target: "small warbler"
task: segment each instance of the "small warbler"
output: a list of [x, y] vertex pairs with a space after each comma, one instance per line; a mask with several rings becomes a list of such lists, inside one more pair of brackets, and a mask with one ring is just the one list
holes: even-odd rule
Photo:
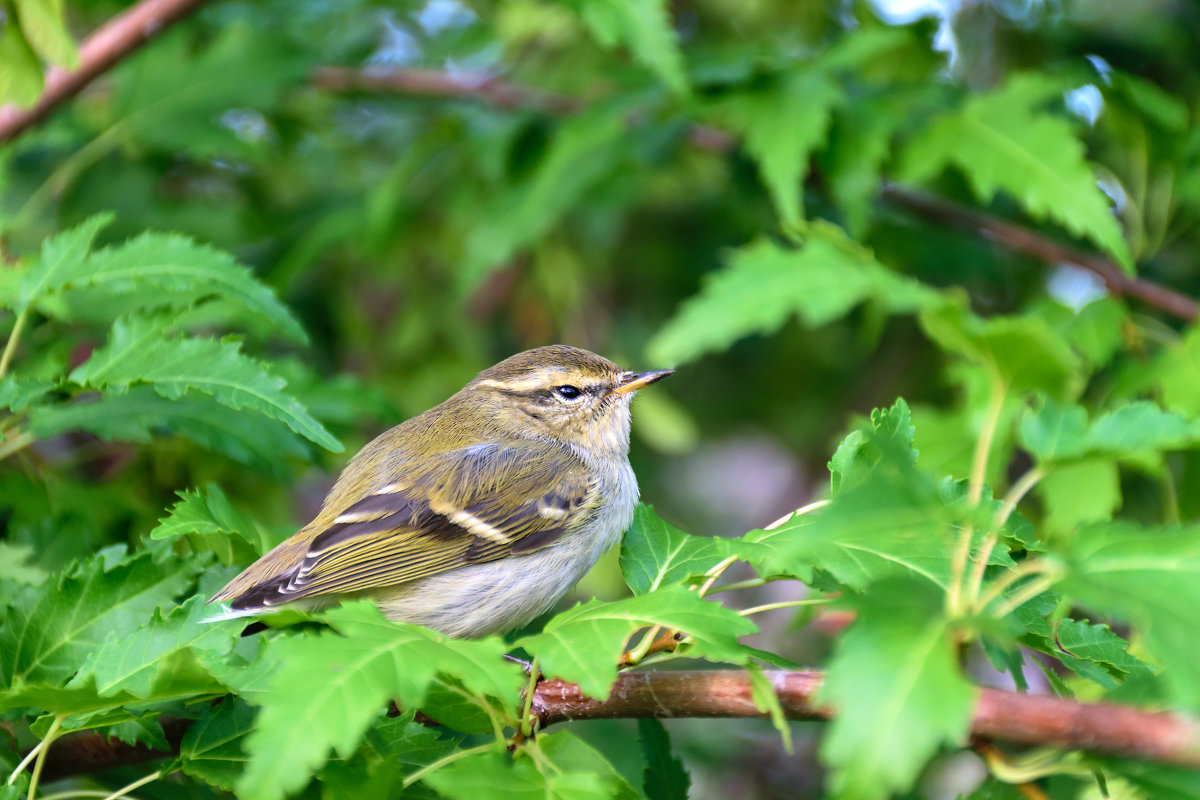
[[315, 519], [237, 576], [209, 601], [229, 601], [229, 616], [247, 616], [296, 600], [315, 607], [346, 597], [371, 597], [388, 618], [423, 624], [454, 637], [473, 638], [518, 627], [551, 607], [607, 551], [630, 523], [639, 492], [628, 458], [631, 400], [637, 390], [672, 373], [668, 369], [634, 374], [587, 350], [555, 344], [519, 353], [485, 370], [445, 402], [385, 432], [363, 448], [342, 472]]

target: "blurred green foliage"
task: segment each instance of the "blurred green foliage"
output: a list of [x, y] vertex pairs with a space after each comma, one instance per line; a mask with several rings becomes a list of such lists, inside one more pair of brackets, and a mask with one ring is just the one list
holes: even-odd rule
[[[0, 145], [0, 403], [0, 596], [0, 710], [14, 734], [0, 747], [4, 798], [36, 793], [20, 749], [86, 728], [164, 748], [160, 715], [193, 720], [177, 758], [138, 797], [398, 796], [684, 797], [751, 796], [938, 796], [930, 783], [966, 739], [976, 682], [998, 678], [1069, 696], [1198, 710], [1197, 646], [1190, 623], [1200, 595], [1200, 330], [1188, 316], [1108, 290], [1094, 274], [1011, 250], [956, 207], [1019, 225], [1043, 249], [1064, 244], [1186, 296], [1200, 296], [1199, 12], [1188, 2], [994, 1], [943, 3], [943, 18], [905, 18], [892, 3], [620, 0], [266, 2], [211, 3], [120, 63], [38, 126]], [[586, 579], [577, 597], [600, 595], [504, 642], [450, 642], [355, 604], [261, 636], [239, 637], [237, 624], [206, 625], [200, 599], [306, 519], [346, 456], [386, 427], [441, 401], [481, 369], [518, 350], [558, 341], [590, 348], [633, 368], [679, 367], [676, 376], [637, 401], [633, 458], [646, 500], [623, 544]], [[688, 634], [676, 655], [748, 666], [759, 706], [785, 734], [766, 741], [767, 722], [638, 727], [644, 758], [629, 747], [633, 723], [552, 729], [504, 754], [505, 733], [521, 726], [520, 673], [499, 654], [520, 646], [548, 672], [605, 696], [630, 633], [649, 624]], [[107, 1], [12, 0], [0, 6], [0, 101], [28, 106], [40, 93], [46, 68], [76, 65], [78, 36], [124, 8]], [[1096, 774], [1129, 797], [1200, 797], [1196, 773], [1069, 753], [1030, 772], [1054, 798], [1098, 792]], [[759, 667], [802, 660], [829, 670], [821, 700], [840, 712], [826, 732], [786, 723]], [[833, 643], [812, 620], [836, 597], [855, 620]], [[931, 222], [888, 185], [959, 203]], [[1022, 760], [963, 791], [1003, 797]], [[88, 778], [107, 792], [154, 774], [145, 766]], [[829, 504], [766, 530], [769, 520], [821, 497]], [[408, 707], [398, 718], [378, 714], [389, 697]], [[414, 723], [416, 705], [444, 727]]]

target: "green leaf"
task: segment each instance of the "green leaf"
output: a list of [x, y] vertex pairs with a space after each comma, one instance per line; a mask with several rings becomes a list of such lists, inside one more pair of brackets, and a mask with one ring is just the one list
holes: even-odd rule
[[330, 610], [326, 617], [337, 633], [280, 637], [267, 644], [267, 659], [278, 663], [265, 696], [253, 698], [263, 706], [256, 728], [246, 744], [251, 760], [236, 785], [240, 798], [280, 798], [304, 786], [317, 768], [327, 760], [330, 748], [345, 759], [353, 753], [371, 722], [392, 698], [408, 709], [419, 707], [432, 681], [441, 673], [455, 677], [469, 692], [501, 698], [515, 705], [524, 676], [516, 665], [504, 660], [504, 644], [498, 640], [456, 641], [418, 626], [388, 622], [373, 603], [365, 600]]
[[743, 146], [758, 164], [761, 177], [768, 189], [784, 226], [798, 226], [804, 215], [801, 206], [801, 196], [811, 154], [825, 138], [834, 108], [845, 100], [844, 93], [834, 78], [822, 69], [809, 67], [792, 69], [780, 75], [766, 87], [747, 92], [727, 102], [725, 120], [744, 137]]
[[228, 652], [238, 641], [242, 625], [207, 622], [212, 613], [205, 605], [204, 598], [197, 595], [165, 615], [156, 610], [147, 624], [132, 633], [121, 635], [110, 633], [100, 645], [88, 655], [67, 687], [82, 686], [92, 680], [102, 697], [124, 692], [139, 698], [147, 698], [163, 670], [170, 668], [167, 657], [183, 649], [205, 650], [221, 654]]
[[206, 558], [174, 559], [161, 547], [150, 548], [128, 557], [121, 545], [100, 550], [93, 558], [68, 568], [57, 580], [22, 592], [12, 604], [0, 633], [0, 679], [6, 687], [17, 680], [28, 682], [60, 681], [70, 676], [111, 634], [120, 637], [131, 635], [157, 609], [164, 608], [190, 587], [195, 577], [206, 565]]
[[1049, 399], [1043, 399], [1039, 408], [1028, 410], [1020, 422], [1019, 442], [1039, 463], [1052, 463], [1096, 456], [1107, 456], [1115, 458], [1132, 458], [1167, 450], [1176, 450], [1200, 445], [1200, 422], [1166, 411], [1147, 401], [1127, 403], [1101, 416], [1089, 425], [1087, 411], [1078, 405], [1061, 405]]
[[633, 522], [622, 538], [620, 557], [621, 568], [627, 583], [634, 593], [640, 595], [668, 585], [687, 582], [691, 578], [702, 575], [723, 559], [729, 553], [724, 539], [692, 536], [668, 524], [658, 517], [649, 506], [640, 505], [636, 508]]
[[1132, 623], [1144, 641], [1147, 649], [1162, 666], [1162, 676], [1177, 704], [1192, 710], [1200, 709], [1200, 684], [1193, 679], [1196, 663], [1200, 663], [1200, 642], [1196, 639], [1192, 615], [1200, 602], [1200, 526], [1144, 530], [1126, 522], [1092, 524], [1071, 537], [1065, 576], [1058, 588], [1082, 605], [1101, 614]]
[[25, 380], [9, 375], [0, 380], [0, 406], [14, 412], [24, 411], [55, 388], [57, 381], [32, 379]]
[[249, 704], [237, 698], [227, 697], [217, 704], [204, 706], [199, 718], [190, 725], [180, 744], [181, 765], [184, 772], [227, 791], [232, 791], [239, 776], [245, 768], [247, 760], [244, 743], [253, 726], [255, 711]]
[[[199, 551], [223, 549], [227, 555], [232, 555], [228, 537], [234, 536], [250, 545], [256, 555], [261, 555], [268, 547], [270, 540], [253, 520], [235, 508], [217, 485], [210, 483], [205, 488], [190, 492], [183, 489], [176, 494], [182, 499], [172, 507], [169, 512], [150, 533], [150, 539], [167, 539], [179, 536], [196, 537]], [[230, 563], [231, 558], [225, 558], [223, 563]]]
[[1087, 620], [1061, 619], [1052, 623], [1047, 617], [1054, 609], [1055, 603], [1047, 598], [1044, 602], [1039, 599], [1023, 605], [1014, 611], [1014, 616], [1026, 631], [1020, 637], [1020, 643], [1053, 656], [1064, 665], [1081, 676], [1111, 690], [1129, 679], [1139, 679], [1151, 676], [1155, 670], [1128, 651], [1130, 643], [1116, 634], [1106, 624], [1091, 624]]
[[164, 397], [175, 400], [191, 390], [211, 395], [219, 402], [233, 409], [250, 408], [283, 422], [295, 432], [334, 452], [342, 451], [342, 445], [291, 396], [283, 391], [286, 381], [267, 372], [259, 362], [241, 353], [238, 342], [193, 338], [187, 339], [167, 338], [168, 325], [163, 318], [131, 317], [115, 321], [108, 342], [71, 373], [70, 380], [84, 386], [121, 392], [138, 383], [149, 383]]
[[700, 294], [688, 300], [647, 345], [647, 354], [654, 363], [677, 364], [708, 352], [726, 348], [737, 339], [754, 333], [767, 334], [775, 332], [795, 313], [806, 326], [819, 327], [841, 317], [865, 299], [873, 299], [885, 310], [901, 313], [914, 311], [936, 301], [937, 293], [880, 265], [869, 251], [854, 243], [840, 229], [826, 223], [813, 223], [804, 244], [798, 249], [786, 249], [764, 238], [731, 254], [728, 266], [707, 278]]
[[951, 164], [965, 173], [977, 197], [987, 204], [1000, 189], [1008, 192], [1037, 220], [1053, 219], [1075, 235], [1086, 237], [1116, 258], [1128, 273], [1133, 271], [1132, 258], [1120, 226], [1086, 159], [1083, 144], [1075, 137], [1067, 121], [1037, 110], [1050, 98], [1060, 93], [1063, 87], [1038, 75], [1017, 75], [996, 91], [971, 96], [962, 107], [937, 119], [909, 142], [903, 155], [901, 173], [904, 180], [925, 181]]
[[676, 95], [687, 95], [689, 90], [683, 67], [683, 59], [678, 47], [668, 3], [664, 0], [572, 0], [571, 5], [576, 7], [600, 44], [610, 49], [619, 45], [626, 46], [637, 60], [654, 71]]
[[93, 216], [76, 227], [47, 238], [43, 243], [40, 256], [34, 264], [24, 275], [19, 286], [15, 308], [19, 313], [35, 303], [62, 290], [84, 273], [81, 266], [85, 261], [98, 232], [112, 223], [113, 216], [110, 212]]
[[1045, 526], [1049, 532], [1067, 532], [1084, 523], [1108, 520], [1120, 506], [1122, 499], [1118, 470], [1114, 462], [1103, 460], [1089, 460], [1055, 467], [1039, 483], [1037, 490], [1046, 507]]
[[643, 790], [648, 800], [687, 800], [690, 786], [690, 778], [680, 759], [673, 754], [669, 736], [662, 722], [656, 719], [638, 719], [637, 724], [641, 748], [645, 764], [643, 772]]
[[823, 176], [827, 178], [830, 192], [844, 214], [848, 228], [857, 238], [866, 231], [880, 187], [883, 163], [890, 154], [892, 137], [905, 117], [899, 107], [909, 99], [886, 94], [876, 97], [857, 99], [852, 103], [844, 103], [838, 109], [828, 141], [827, 165], [823, 170]]
[[1101, 763], [1106, 773], [1121, 776], [1144, 794], [1139, 796], [1156, 800], [1194, 800], [1200, 796], [1200, 770], [1152, 761], [1128, 760], [1109, 757], [1104, 759]]
[[64, 17], [62, 0], [13, 0], [18, 21], [26, 39], [35, 52], [48, 62], [73, 70], [79, 61], [74, 43], [66, 29]]
[[[869, 469], [850, 489], [841, 489], [828, 507], [804, 516], [796, 516], [772, 530], [752, 531], [730, 545], [763, 575], [792, 575], [808, 583], [814, 579], [814, 569], [827, 572], [844, 585], [858, 590], [889, 576], [919, 576], [942, 588], [948, 586], [950, 537], [948, 525], [953, 519], [935, 483], [912, 464], [915, 454], [907, 444], [912, 431], [907, 423], [907, 408], [900, 401], [888, 412], [872, 415], [879, 423], [878, 432], [863, 433], [874, 452], [857, 464], [855, 469]], [[844, 456], [861, 439], [853, 433], [838, 451]], [[854, 463], [847, 456], [833, 465]]]
[[873, 408], [870, 417], [870, 427], [850, 432], [838, 446], [828, 465], [831, 475], [831, 496], [836, 497], [859, 483], [885, 458], [908, 458], [911, 464], [916, 462], [918, 454], [913, 446], [915, 431], [911, 421], [911, 412], [907, 403], [903, 398], [898, 398], [890, 409]]
[[265, 471], [281, 475], [287, 474], [285, 463], [288, 459], [309, 459], [310, 454], [302, 439], [283, 423], [250, 414], [237, 413], [208, 395], [189, 394], [172, 400], [161, 396], [150, 386], [133, 386], [126, 393], [118, 395], [102, 395], [93, 401], [35, 408], [30, 411], [30, 432], [40, 440], [71, 430], [85, 430], [106, 441], [151, 442], [162, 432], [173, 433], [243, 463], [252, 464]]
[[923, 330], [938, 346], [984, 367], [993, 378], [1011, 391], [1040, 390], [1054, 398], [1065, 399], [1077, 395], [1082, 382], [1081, 361], [1063, 338], [1042, 319], [1034, 316], [1005, 316], [983, 319], [972, 313], [962, 301], [944, 303], [937, 307], [924, 309], [919, 317]]
[[24, 37], [19, 26], [14, 24], [5, 24], [0, 30], [0, 64], [4, 65], [0, 72], [0, 105], [10, 103], [22, 107], [32, 106], [42, 92], [43, 83], [42, 65]]
[[1156, 364], [1163, 402], [1170, 409], [1187, 415], [1194, 418], [1200, 417], [1200, 326], [1193, 326], [1180, 341], [1164, 349]]
[[239, 264], [228, 254], [179, 235], [148, 232], [120, 245], [96, 251], [75, 265], [61, 289], [90, 289], [110, 304], [124, 295], [140, 297], [146, 310], [167, 306], [177, 309], [186, 308], [205, 298], [217, 297], [240, 308], [250, 317], [265, 320], [290, 339], [302, 343], [308, 342], [307, 335], [294, 316], [278, 299], [270, 288], [256, 279], [249, 269]]
[[854, 602], [856, 621], [840, 638], [818, 699], [836, 711], [820, 750], [822, 761], [834, 770], [830, 783], [831, 795], [849, 800], [870, 800], [909, 790], [925, 764], [943, 744], [961, 746], [966, 742], [976, 692], [958, 668], [956, 639], [942, 611], [943, 596], [927, 584], [910, 580], [878, 585]]
[[751, 699], [758, 710], [769, 714], [773, 726], [780, 735], [785, 752], [789, 754], [793, 754], [793, 745], [790, 727], [772, 681], [765, 674], [759, 665], [752, 663], [746, 667], [751, 686]]
[[685, 633], [693, 639], [688, 653], [716, 661], [746, 663], [747, 655], [737, 638], [758, 631], [753, 622], [714, 602], [704, 600], [682, 586], [670, 586], [653, 592], [612, 602], [591, 601], [558, 614], [547, 623], [542, 633], [521, 638], [516, 644], [539, 657], [540, 668], [548, 676], [577, 683], [588, 696], [601, 700], [607, 698], [617, 674], [617, 663], [627, 639], [639, 628], [654, 625]]

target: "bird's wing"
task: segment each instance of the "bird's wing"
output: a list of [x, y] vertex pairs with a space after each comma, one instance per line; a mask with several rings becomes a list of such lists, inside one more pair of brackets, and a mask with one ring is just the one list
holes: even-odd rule
[[318, 595], [341, 594], [402, 583], [462, 566], [535, 551], [553, 543], [567, 532], [567, 524], [591, 498], [592, 489], [585, 466], [569, 449], [521, 444], [478, 445], [444, 454], [419, 473], [404, 476], [342, 510], [325, 529], [314, 535], [303, 558], [290, 569], [259, 583], [229, 599], [234, 610], [269, 606]]

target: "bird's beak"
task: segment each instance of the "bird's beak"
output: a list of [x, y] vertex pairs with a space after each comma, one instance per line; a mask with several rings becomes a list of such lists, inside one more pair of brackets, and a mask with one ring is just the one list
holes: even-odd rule
[[622, 377], [622, 382], [609, 393], [612, 395], [624, 395], [635, 391], [659, 380], [673, 373], [675, 371], [668, 369], [636, 373], [625, 373]]

